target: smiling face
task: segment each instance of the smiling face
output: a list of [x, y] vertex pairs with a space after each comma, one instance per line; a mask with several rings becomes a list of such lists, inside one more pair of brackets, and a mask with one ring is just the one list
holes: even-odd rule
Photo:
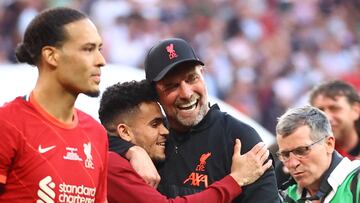
[[317, 95], [312, 101], [312, 105], [318, 108], [323, 111], [324, 111], [330, 122], [334, 133], [335, 138], [341, 142], [343, 142], [342, 140], [347, 138], [347, 137], [355, 128], [355, 122], [359, 117], [359, 113], [360, 115], [358, 104], [350, 104], [345, 96], [338, 96], [334, 98], [327, 97], [321, 94]]
[[168, 73], [163, 79], [156, 83], [156, 90], [159, 96], [161, 104], [170, 123], [170, 127], [179, 131], [186, 131], [200, 122], [209, 110], [208, 103], [207, 92], [203, 76], [203, 66], [186, 63], [180, 65], [174, 70]]
[[85, 18], [68, 24], [64, 26], [66, 34], [66, 39], [60, 47], [56, 48], [57, 66], [57, 79], [63, 88], [67, 91], [75, 95], [82, 93], [91, 96], [99, 96], [99, 87], [101, 71], [100, 68], [105, 65], [105, 61], [100, 51], [102, 46], [102, 41], [94, 24], [90, 20]]
[[128, 125], [131, 130], [130, 134], [131, 138], [130, 142], [141, 147], [145, 149], [153, 161], [161, 161], [165, 160], [165, 145], [166, 137], [169, 132], [164, 125], [164, 118], [161, 111], [160, 106], [155, 102], [149, 102], [145, 103], [141, 103], [138, 111], [129, 119]]
[[[300, 158], [296, 157], [293, 153], [290, 153], [289, 159], [283, 162], [285, 166], [289, 169], [290, 175], [293, 177], [300, 187], [306, 188], [310, 190], [315, 190], [315, 191], [319, 189], [320, 181], [321, 177], [330, 165], [335, 142], [334, 137], [330, 136], [321, 141], [315, 144], [311, 147], [309, 152], [304, 157]], [[277, 142], [279, 146], [279, 151], [290, 151], [299, 147], [307, 146], [317, 141], [310, 138], [311, 131], [308, 125], [303, 125], [295, 130], [294, 132], [287, 136], [277, 135]]]

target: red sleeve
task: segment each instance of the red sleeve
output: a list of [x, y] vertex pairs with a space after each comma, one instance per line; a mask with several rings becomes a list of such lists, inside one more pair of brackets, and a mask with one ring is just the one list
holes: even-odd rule
[[213, 203], [226, 202], [230, 202], [242, 192], [241, 188], [230, 175], [227, 176], [221, 180], [214, 183], [205, 190], [199, 193], [182, 197], [178, 197], [174, 199], [169, 199], [161, 194], [155, 189], [146, 184], [146, 183], [132, 168], [127, 160], [113, 152], [109, 152], [109, 160], [108, 183], [108, 203], [125, 202], [152, 202], [165, 203], [170, 202], [183, 203], [190, 202], [194, 203], [201, 202]]

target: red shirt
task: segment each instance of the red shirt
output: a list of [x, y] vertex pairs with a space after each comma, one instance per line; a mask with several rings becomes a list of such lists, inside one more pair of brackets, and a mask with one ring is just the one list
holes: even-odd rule
[[173, 199], [169, 199], [161, 194], [154, 188], [150, 187], [134, 170], [130, 165], [129, 161], [114, 152], [109, 152], [108, 190], [108, 202], [111, 203], [123, 202], [140, 203], [147, 202], [166, 203], [170, 202], [183, 203], [189, 202], [196, 203], [213, 203], [230, 202], [242, 192], [240, 187], [231, 176], [227, 176], [221, 180], [214, 183], [205, 190], [199, 193]]
[[336, 151], [340, 153], [338, 154], [340, 154], [344, 157], [346, 157], [350, 159], [351, 160], [355, 160], [355, 157], [351, 155], [347, 152], [346, 151], [339, 148], [335, 147]]
[[107, 136], [103, 127], [96, 121], [88, 115], [78, 110], [74, 111], [74, 121], [70, 126], [62, 123], [41, 109], [41, 107], [34, 101], [29, 102], [20, 97], [0, 108], [0, 182], [5, 182], [5, 192], [0, 195], [0, 202], [36, 202], [41, 199], [44, 202], [106, 202], [107, 152]]

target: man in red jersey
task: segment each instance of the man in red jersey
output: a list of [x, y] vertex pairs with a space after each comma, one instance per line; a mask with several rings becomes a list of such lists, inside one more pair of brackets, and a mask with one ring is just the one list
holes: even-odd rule
[[[259, 178], [271, 165], [271, 160], [263, 165], [269, 154], [264, 143], [260, 143], [244, 155], [240, 155], [240, 141], [235, 145], [234, 154], [232, 160], [231, 173], [222, 179], [212, 184], [205, 190], [197, 194], [169, 199], [165, 196], [161, 195], [156, 189], [150, 186], [137, 174], [128, 161], [119, 154], [119, 147], [121, 144], [121, 138], [143, 148], [157, 165], [165, 160], [165, 142], [169, 132], [164, 123], [164, 117], [157, 102], [158, 98], [154, 88], [146, 81], [144, 80], [139, 82], [135, 81], [115, 84], [107, 88], [103, 95], [100, 103], [99, 116], [102, 123], [108, 131], [110, 147], [109, 158], [108, 185], [108, 202], [174, 202], [205, 202], [209, 203], [228, 202], [232, 200], [242, 192], [242, 187], [250, 184]], [[211, 154], [208, 153], [202, 157], [199, 163], [199, 168], [204, 167], [208, 158]]]
[[106, 202], [107, 152], [107, 139], [106, 132], [100, 124], [88, 115], [80, 111], [74, 107], [77, 96], [81, 93], [91, 96], [99, 96], [100, 68], [105, 65], [105, 60], [100, 52], [102, 41], [94, 24], [82, 13], [76, 10], [68, 8], [56, 8], [44, 11], [34, 18], [26, 30], [23, 42], [17, 47], [16, 56], [19, 62], [24, 62], [37, 67], [39, 74], [35, 87], [29, 95], [23, 97], [19, 97], [0, 108], [0, 181], [1, 185], [0, 202]]

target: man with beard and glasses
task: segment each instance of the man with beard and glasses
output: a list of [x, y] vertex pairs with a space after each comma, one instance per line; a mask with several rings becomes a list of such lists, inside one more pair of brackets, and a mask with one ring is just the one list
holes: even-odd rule
[[190, 202], [194, 203], [199, 202], [216, 203], [229, 202], [234, 198], [241, 193], [241, 188], [253, 182], [257, 179], [271, 166], [271, 161], [264, 165], [263, 164], [267, 159], [269, 152], [263, 144], [259, 143], [254, 148], [244, 155], [240, 155], [241, 143], [237, 140], [234, 150], [234, 154], [232, 160], [231, 173], [220, 180], [211, 185], [201, 193], [170, 199], [162, 195], [154, 188], [148, 185], [135, 171], [131, 166], [129, 162], [117, 153], [117, 149], [120, 138], [121, 138], [143, 148], [155, 163], [159, 163], [165, 160], [165, 142], [169, 132], [165, 126], [163, 114], [159, 105], [157, 95], [151, 85], [145, 80], [139, 82], [135, 81], [114, 84], [106, 89], [101, 98], [99, 112], [99, 118], [109, 134], [109, 144], [110, 150], [109, 155], [108, 178], [108, 199], [109, 203], [123, 202]]
[[315, 202], [338, 203], [358, 203], [360, 200], [360, 184], [359, 179], [360, 165], [360, 161], [350, 161], [347, 157], [343, 158], [339, 153], [334, 150], [335, 146], [335, 139], [331, 129], [331, 125], [323, 111], [311, 106], [292, 108], [281, 116], [276, 127], [276, 132], [277, 142], [279, 146], [278, 157], [288, 169], [290, 174], [294, 180], [283, 193], [285, 203]]
[[[221, 111], [217, 105], [209, 106], [208, 95], [204, 79], [204, 63], [199, 60], [191, 46], [184, 40], [177, 38], [170, 38], [161, 41], [151, 48], [146, 56], [145, 63], [146, 80], [152, 83], [156, 91], [169, 123], [169, 134], [165, 149], [166, 158], [164, 164], [158, 168], [162, 179], [157, 190], [169, 197], [181, 196], [196, 193], [206, 189], [209, 185], [230, 173], [234, 139], [240, 139], [242, 146], [241, 154], [245, 153], [262, 140], [253, 128], [226, 113]], [[257, 181], [243, 188], [243, 192], [233, 202], [253, 202], [260, 203], [279, 202], [275, 176], [273, 167], [264, 173]], [[133, 153], [126, 152], [125, 156], [133, 162], [132, 157]], [[135, 168], [145, 169], [134, 164]], [[138, 169], [139, 174], [143, 172]]]
[[310, 97], [310, 101], [311, 105], [316, 107], [325, 112], [330, 122], [336, 139], [335, 148], [340, 154], [347, 157], [352, 160], [355, 159], [360, 159], [360, 97], [355, 88], [343, 81], [336, 80], [327, 82], [315, 87], [311, 92]]
[[99, 88], [101, 68], [106, 63], [101, 53], [102, 41], [95, 26], [86, 15], [76, 10], [68, 8], [55, 8], [43, 11], [31, 21], [26, 30], [23, 41], [16, 49], [16, 56], [19, 62], [23, 62], [37, 67], [39, 75], [35, 87], [28, 95], [18, 97], [0, 108], [0, 184], [1, 188], [0, 202], [106, 202], [107, 170], [107, 151], [108, 145], [106, 131], [96, 120], [74, 107], [77, 96], [81, 93], [94, 97], [99, 95]]

